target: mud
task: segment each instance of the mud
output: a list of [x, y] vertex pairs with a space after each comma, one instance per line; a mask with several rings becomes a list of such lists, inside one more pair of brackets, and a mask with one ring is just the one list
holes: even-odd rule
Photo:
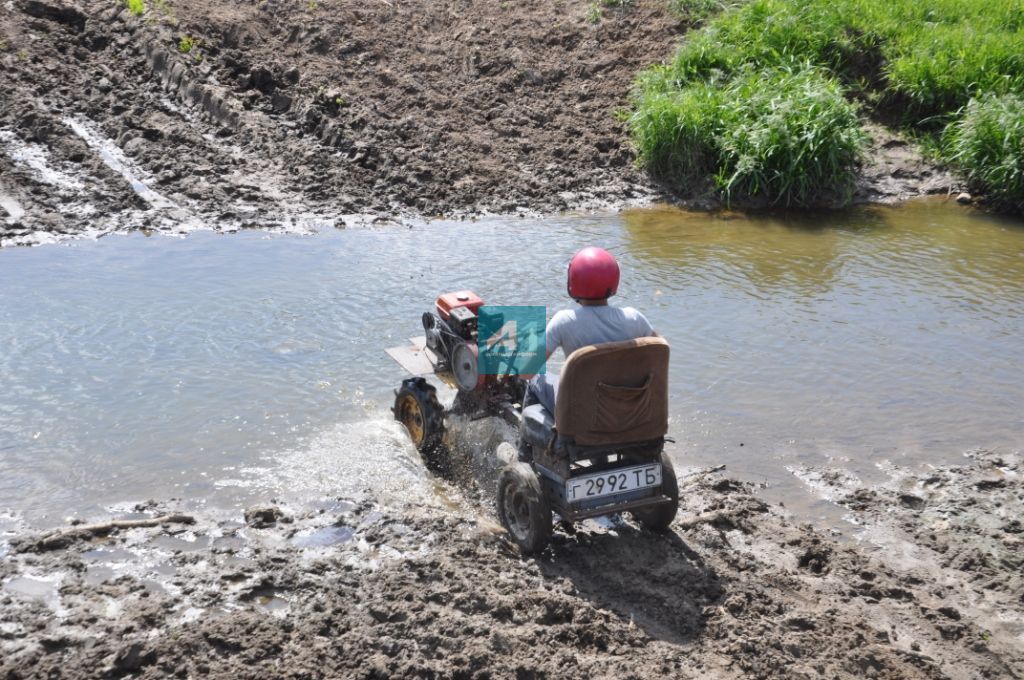
[[[526, 214], [613, 207], [660, 198], [709, 209], [719, 204], [702, 186], [683, 196], [669, 195], [636, 168], [623, 121], [615, 113], [626, 107], [633, 78], [642, 67], [667, 57], [688, 26], [659, 0], [640, 0], [623, 8], [605, 7], [598, 22], [588, 21], [588, 3], [505, 3], [464, 0], [362, 3], [340, 0], [235, 2], [187, 0], [150, 1], [146, 14], [138, 18], [114, 0], [3, 0], [0, 30], [0, 245], [41, 243], [70, 236], [136, 229], [178, 232], [202, 227], [229, 230], [250, 227], [302, 230], [386, 220], [406, 221], [496, 213]], [[952, 190], [952, 179], [925, 164], [911, 146], [885, 137], [863, 173], [857, 200], [883, 201]]]
[[[264, 507], [249, 513], [249, 521], [197, 517], [195, 526], [132, 529], [58, 550], [38, 551], [39, 542], [13, 529], [7, 533], [9, 554], [0, 562], [0, 677], [519, 677], [1007, 678], [1024, 675], [1019, 514], [1023, 497], [1018, 460], [981, 454], [964, 467], [944, 468], [888, 486], [854, 489], [838, 500], [858, 515], [860, 528], [880, 523], [894, 530], [884, 548], [794, 521], [781, 506], [767, 506], [750, 486], [709, 470], [682, 479], [682, 510], [670, 534], [641, 532], [628, 518], [586, 523], [573, 532], [557, 531], [553, 546], [538, 559], [519, 559], [485, 505], [465, 500], [451, 509], [428, 506], [385, 508], [368, 501], [340, 501], [314, 513]], [[175, 512], [174, 503], [139, 506], [134, 516]], [[841, 475], [824, 469], [817, 478]]]

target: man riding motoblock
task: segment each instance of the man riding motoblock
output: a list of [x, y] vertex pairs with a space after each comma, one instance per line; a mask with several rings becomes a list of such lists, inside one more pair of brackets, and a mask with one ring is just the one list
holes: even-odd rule
[[[566, 358], [579, 348], [591, 345], [629, 340], [654, 335], [654, 330], [644, 315], [632, 307], [619, 308], [608, 304], [608, 299], [616, 293], [620, 278], [620, 269], [613, 255], [602, 248], [588, 247], [579, 251], [569, 262], [567, 277], [568, 295], [580, 304], [578, 308], [558, 311], [546, 326], [546, 360], [560, 347]], [[530, 396], [554, 414], [559, 374], [549, 372], [534, 377], [530, 383]]]

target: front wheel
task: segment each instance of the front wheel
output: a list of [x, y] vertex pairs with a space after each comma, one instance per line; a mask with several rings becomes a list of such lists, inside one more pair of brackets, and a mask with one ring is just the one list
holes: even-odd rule
[[663, 532], [667, 530], [677, 514], [679, 497], [678, 483], [672, 462], [663, 450], [660, 455], [660, 462], [662, 466], [662, 494], [670, 498], [673, 502], [633, 511], [633, 517], [644, 528], [652, 531]]
[[528, 464], [517, 462], [506, 465], [500, 476], [497, 497], [497, 508], [500, 521], [524, 555], [531, 555], [541, 551], [549, 542], [552, 531], [552, 515], [550, 507], [541, 489], [540, 482], [536, 474]]
[[444, 433], [443, 415], [444, 411], [436, 396], [436, 389], [422, 378], [411, 378], [403, 381], [401, 387], [397, 390], [393, 412], [396, 420], [402, 423], [406, 428], [414, 445], [424, 458], [429, 461], [436, 456], [441, 447]]

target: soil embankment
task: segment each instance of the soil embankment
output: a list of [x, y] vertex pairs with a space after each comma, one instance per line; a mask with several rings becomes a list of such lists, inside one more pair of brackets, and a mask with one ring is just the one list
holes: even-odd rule
[[[247, 523], [197, 519], [196, 524], [134, 529], [56, 549], [27, 535], [15, 541], [0, 567], [6, 590], [0, 596], [0, 677], [439, 677], [678, 677], [1003, 678], [1023, 675], [1021, 586], [1022, 548], [1018, 511], [1024, 492], [1018, 458], [978, 453], [970, 464], [919, 476], [896, 474], [891, 485], [864, 489], [848, 484], [836, 501], [849, 507], [859, 526], [856, 543], [794, 522], [782, 508], [765, 506], [748, 486], [711, 472], [697, 473], [683, 480], [681, 513], [669, 535], [644, 534], [627, 521], [586, 525], [574, 534], [557, 533], [553, 547], [538, 559], [520, 560], [484, 509], [469, 502], [449, 513], [435, 506], [394, 510], [341, 501], [323, 511], [290, 517], [269, 510], [249, 514]], [[838, 489], [835, 471], [817, 470], [820, 489]], [[153, 506], [138, 508], [151, 515], [170, 509]]]
[[[149, 3], [142, 17], [113, 0], [7, 0], [0, 25], [0, 244], [37, 243], [64, 236], [139, 229], [178, 231], [199, 227], [229, 230], [243, 227], [296, 228], [351, 224], [362, 219], [552, 212], [569, 209], [610, 207], [665, 196], [635, 164], [624, 125], [615, 114], [628, 106], [628, 93], [638, 71], [670, 54], [688, 25], [659, 0], [642, 0], [623, 8], [605, 7], [596, 22], [587, 3], [407, 2], [358, 3], [345, 0], [246, 3], [188, 0]], [[893, 200], [948, 190], [953, 180], [923, 163], [911, 146], [886, 137], [860, 179], [859, 200]], [[717, 202], [705, 194], [687, 197], [693, 206], [713, 207]]]

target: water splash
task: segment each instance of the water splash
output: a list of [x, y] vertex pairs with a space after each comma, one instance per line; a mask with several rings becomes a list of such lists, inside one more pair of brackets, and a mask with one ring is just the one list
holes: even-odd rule
[[263, 457], [267, 465], [243, 468], [239, 478], [220, 480], [214, 484], [220, 487], [234, 486], [258, 490], [265, 495], [305, 502], [317, 498], [344, 496], [356, 498], [368, 496], [384, 503], [399, 506], [410, 504], [437, 504], [430, 476], [402, 426], [381, 414], [366, 420], [338, 424], [318, 434], [305, 445]]

